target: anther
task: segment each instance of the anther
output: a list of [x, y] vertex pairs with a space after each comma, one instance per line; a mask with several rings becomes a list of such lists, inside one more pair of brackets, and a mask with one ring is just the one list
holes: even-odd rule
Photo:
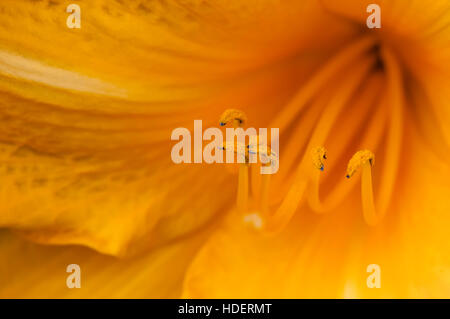
[[324, 160], [328, 159], [327, 158], [327, 152], [325, 148], [323, 147], [316, 147], [312, 149], [311, 153], [313, 164], [316, 168], [322, 171], [324, 170]]
[[221, 150], [232, 152], [238, 155], [238, 159], [240, 155], [245, 157], [245, 163], [241, 163], [244, 164], [248, 164], [249, 162], [249, 154], [248, 149], [244, 144], [236, 142], [236, 143], [232, 141], [225, 141], [227, 142], [223, 142], [222, 146], [217, 148]]
[[363, 164], [369, 163], [372, 167], [374, 164], [374, 155], [371, 151], [367, 150], [361, 150], [354, 154], [348, 164], [346, 177], [348, 178], [352, 177], [357, 170], [361, 168]]
[[221, 116], [219, 122], [221, 126], [224, 126], [228, 124], [232, 124], [234, 128], [235, 127], [240, 127], [244, 125], [247, 121], [247, 117], [244, 112], [236, 109], [227, 109]]
[[[239, 143], [232, 142], [226, 141], [222, 146], [223, 150], [231, 151], [238, 155], [238, 160], [239, 162], [239, 157], [244, 156], [245, 162], [239, 165], [238, 181], [237, 198], [237, 210], [243, 213], [248, 210], [249, 191], [248, 187], [249, 181], [249, 169], [248, 165], [249, 161], [248, 149], [243, 144]], [[245, 113], [239, 110], [233, 109], [227, 109], [221, 116], [219, 122], [222, 127], [230, 123], [235, 129], [242, 126], [247, 120]]]
[[273, 166], [271, 167], [277, 166], [278, 160], [279, 159], [277, 154], [271, 149], [271, 147], [264, 143], [256, 144], [258, 143], [249, 143], [251, 144], [247, 145], [248, 153], [254, 155], [259, 155], [261, 160], [262, 160], [264, 166]]

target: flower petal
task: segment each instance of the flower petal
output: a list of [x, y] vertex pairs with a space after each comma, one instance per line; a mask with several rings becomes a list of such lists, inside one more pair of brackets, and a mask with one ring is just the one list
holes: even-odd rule
[[[0, 298], [175, 298], [179, 297], [181, 290], [181, 284], [186, 268], [207, 234], [203, 232], [192, 237], [169, 244], [144, 255], [131, 258], [119, 259], [103, 255], [89, 249], [78, 246], [71, 246], [59, 247], [39, 245], [22, 240], [6, 231], [1, 231], [0, 236], [0, 257], [2, 261], [0, 268]], [[68, 288], [66, 284], [67, 277], [72, 273], [66, 273], [67, 265], [76, 264], [80, 266], [80, 278], [81, 288]]]

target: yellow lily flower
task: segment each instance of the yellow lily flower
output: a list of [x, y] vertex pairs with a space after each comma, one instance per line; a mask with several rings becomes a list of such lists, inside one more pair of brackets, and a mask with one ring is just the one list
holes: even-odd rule
[[[0, 228], [0, 297], [186, 297], [279, 298], [450, 297], [449, 184], [450, 98], [450, 4], [446, 1], [377, 1], [381, 9], [381, 29], [369, 29], [366, 24], [368, 0], [254, 1], [77, 1], [81, 9], [81, 29], [66, 27], [66, 1], [4, 1], [0, 5]], [[191, 128], [194, 119], [202, 119], [205, 127], [218, 126], [220, 114], [231, 108], [245, 111], [245, 126], [280, 128], [279, 171], [272, 176], [259, 174], [258, 164], [241, 164], [237, 174], [225, 164], [175, 165], [170, 158], [170, 132], [177, 127]], [[81, 289], [66, 287], [66, 265], [79, 264], [83, 275]], [[381, 288], [368, 288], [368, 266], [375, 264], [381, 268]]]

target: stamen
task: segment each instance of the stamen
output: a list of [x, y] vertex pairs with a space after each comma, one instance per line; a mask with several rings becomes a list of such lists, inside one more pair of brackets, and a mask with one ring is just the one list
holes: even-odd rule
[[260, 166], [257, 162], [257, 164], [251, 165], [250, 170], [251, 168], [251, 187], [250, 185], [251, 191], [251, 196], [255, 199], [256, 203], [260, 201], [260, 191], [262, 179], [262, 174], [260, 174]]
[[[278, 158], [277, 154], [266, 144], [257, 142], [255, 143], [250, 143], [247, 147], [249, 154], [258, 155], [265, 158], [264, 163], [262, 163], [262, 166], [268, 166], [273, 167], [277, 164]], [[261, 181], [260, 195], [259, 202], [259, 207], [265, 218], [269, 208], [269, 200], [270, 178], [270, 174], [262, 174]], [[256, 140], [259, 141], [259, 135]]]
[[312, 174], [310, 182], [311, 184], [308, 188], [307, 196], [308, 198], [308, 202], [313, 211], [317, 213], [324, 213], [325, 211], [329, 211], [332, 206], [336, 204], [337, 197], [333, 194], [325, 202], [321, 202], [319, 195], [320, 177], [321, 173], [324, 169], [324, 162], [327, 158], [327, 150], [323, 147], [316, 147], [311, 151], [312, 157], [312, 163], [316, 169]]
[[263, 215], [263, 216], [267, 216], [267, 214], [269, 210], [269, 199], [270, 181], [271, 175], [269, 174], [262, 174], [261, 180], [262, 179], [261, 183], [260, 208]]
[[262, 162], [263, 166], [272, 166], [270, 167], [276, 166], [276, 165], [278, 161], [278, 155], [267, 145], [262, 143], [260, 144], [256, 144], [250, 143], [252, 144], [247, 145], [248, 153], [251, 154], [255, 155], [259, 155], [260, 159], [262, 158], [263, 160]]
[[246, 123], [247, 122], [247, 118], [244, 112], [236, 109], [228, 109], [221, 115], [220, 120], [220, 126], [224, 126], [231, 123], [234, 128], [240, 127]]
[[[237, 202], [237, 210], [243, 213], [248, 210], [249, 188], [249, 171], [248, 162], [249, 164], [248, 148], [240, 143], [236, 143], [233, 141], [228, 141], [223, 144], [223, 149], [226, 150], [232, 151], [239, 156], [245, 155], [245, 163], [241, 163], [239, 166], [238, 179]], [[239, 110], [233, 109], [229, 109], [224, 112], [220, 118], [220, 125], [224, 126], [231, 123], [234, 128], [241, 127], [247, 120], [245, 113]]]
[[238, 155], [238, 157], [243, 154], [245, 157], [245, 163], [241, 163], [239, 166], [238, 179], [237, 203], [237, 207], [239, 211], [243, 212], [247, 211], [248, 207], [249, 187], [249, 161], [248, 148], [243, 145], [243, 144], [232, 141], [226, 141], [221, 148], [222, 150], [231, 151]]
[[242, 212], [246, 212], [248, 209], [248, 196], [249, 172], [248, 165], [246, 164], [242, 164], [240, 165], [239, 166], [238, 181], [237, 202], [237, 207], [238, 211]]
[[377, 216], [373, 197], [372, 174], [371, 169], [374, 164], [374, 157], [373, 153], [367, 150], [362, 151], [358, 151], [352, 158], [349, 162], [347, 170], [347, 178], [350, 178], [357, 170], [361, 169], [361, 190], [363, 214], [365, 220], [367, 224], [372, 226], [377, 224], [381, 216]]
[[326, 160], [327, 159], [326, 150], [324, 147], [314, 147], [311, 152], [313, 163], [314, 166], [318, 169], [322, 171], [324, 170], [324, 160]]

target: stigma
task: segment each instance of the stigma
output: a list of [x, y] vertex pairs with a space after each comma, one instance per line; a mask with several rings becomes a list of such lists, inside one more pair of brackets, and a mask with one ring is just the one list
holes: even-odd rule
[[374, 226], [378, 224], [383, 217], [386, 211], [381, 204], [380, 199], [377, 200], [378, 204], [376, 209], [373, 189], [372, 174], [372, 167], [374, 163], [374, 156], [372, 152], [365, 150], [359, 151], [351, 158], [348, 165], [347, 176], [349, 178], [354, 174], [356, 170], [361, 170], [361, 199], [363, 215], [365, 222], [370, 226]]

